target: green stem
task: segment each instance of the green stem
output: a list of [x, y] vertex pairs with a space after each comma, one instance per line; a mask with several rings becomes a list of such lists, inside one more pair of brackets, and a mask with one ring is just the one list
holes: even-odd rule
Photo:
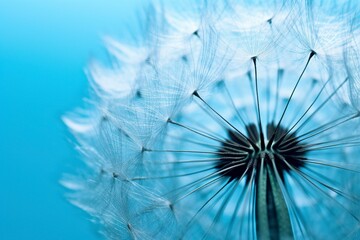
[[257, 179], [256, 202], [256, 228], [257, 238], [263, 240], [286, 240], [293, 239], [293, 234], [288, 210], [287, 206], [278, 181], [277, 181], [274, 170], [270, 165], [264, 166], [264, 160], [262, 162]]

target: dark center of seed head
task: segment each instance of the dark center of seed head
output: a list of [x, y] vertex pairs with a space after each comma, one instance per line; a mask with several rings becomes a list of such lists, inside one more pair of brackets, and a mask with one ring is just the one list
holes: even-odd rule
[[[250, 124], [246, 126], [246, 134], [247, 139], [236, 131], [230, 130], [227, 131], [228, 136], [227, 140], [222, 144], [220, 149], [217, 153], [219, 160], [216, 162], [215, 167], [219, 175], [230, 178], [232, 180], [237, 180], [244, 178], [249, 181], [254, 168], [259, 172], [262, 161], [265, 167], [267, 166], [273, 169], [275, 165], [277, 171], [282, 179], [284, 178], [284, 173], [292, 170], [301, 168], [305, 164], [303, 160], [307, 152], [306, 146], [301, 142], [298, 139], [295, 133], [288, 133], [288, 130], [280, 125], [276, 131], [276, 125], [273, 123], [268, 123], [266, 130], [267, 139], [270, 139], [276, 133], [272, 146], [266, 146], [265, 140], [261, 140], [258, 129], [255, 124]], [[250, 141], [260, 147], [256, 150], [252, 150], [251, 146]], [[265, 145], [267, 149], [261, 150], [260, 145]]]

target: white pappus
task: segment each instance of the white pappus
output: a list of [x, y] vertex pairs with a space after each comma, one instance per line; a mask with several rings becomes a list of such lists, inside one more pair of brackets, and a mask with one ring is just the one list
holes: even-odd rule
[[66, 175], [61, 183], [71, 190], [70, 201], [89, 213], [100, 226], [102, 234], [109, 239], [357, 239], [360, 232], [360, 161], [360, 54], [358, 6], [355, 1], [299, 1], [295, 0], [217, 1], [204, 0], [197, 3], [187, 0], [180, 3], [153, 1], [139, 20], [140, 30], [133, 43], [124, 43], [111, 37], [104, 38], [112, 61], [110, 65], [92, 62], [87, 70], [93, 92], [88, 108], [66, 115], [63, 119], [77, 140], [77, 148], [82, 155], [87, 167], [76, 174]]

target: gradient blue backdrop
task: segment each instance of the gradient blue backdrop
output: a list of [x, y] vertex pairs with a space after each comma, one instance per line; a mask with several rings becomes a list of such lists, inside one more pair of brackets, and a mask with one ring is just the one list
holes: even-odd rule
[[88, 86], [83, 70], [91, 58], [105, 56], [101, 38], [102, 34], [109, 34], [121, 39], [125, 30], [124, 21], [128, 23], [135, 21], [135, 13], [141, 0], [61, 0], [21, 0], [0, 0], [0, 164], [0, 239], [51, 239], [99, 239], [96, 229], [87, 219], [87, 215], [67, 202], [64, 196], [66, 190], [59, 185], [59, 180], [64, 172], [74, 172], [73, 169], [81, 165], [79, 158], [69, 142], [70, 136], [60, 119], [64, 113], [82, 105], [82, 99], [87, 96]]

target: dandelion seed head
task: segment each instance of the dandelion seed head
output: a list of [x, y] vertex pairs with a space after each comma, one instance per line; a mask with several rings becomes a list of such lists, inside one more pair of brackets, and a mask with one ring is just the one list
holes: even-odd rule
[[62, 119], [76, 137], [78, 147], [87, 167], [74, 176], [66, 176], [61, 183], [74, 192], [70, 198], [73, 203], [89, 213], [102, 227], [101, 232], [107, 239], [337, 239], [356, 236], [359, 231], [360, 216], [359, 211], [360, 190], [358, 184], [360, 168], [357, 157], [360, 153], [359, 70], [358, 26], [354, 23], [354, 3], [326, 3], [322, 1], [227, 1], [215, 3], [206, 0], [196, 4], [188, 0], [176, 6], [168, 3], [149, 5], [143, 17], [146, 21], [139, 26], [144, 36], [135, 38], [134, 43], [125, 43], [110, 37], [105, 37], [105, 44], [113, 60], [110, 65], [94, 62], [88, 67], [88, 76], [94, 93], [88, 109], [67, 115]]

